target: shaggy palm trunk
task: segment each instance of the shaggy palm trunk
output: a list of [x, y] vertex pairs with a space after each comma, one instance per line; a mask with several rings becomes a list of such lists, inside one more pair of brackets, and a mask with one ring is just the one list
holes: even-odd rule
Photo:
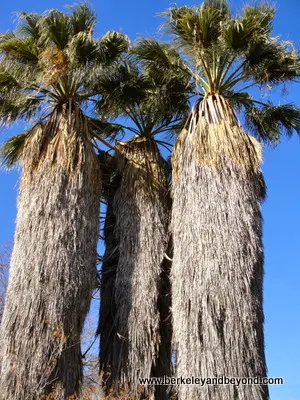
[[108, 170], [112, 160], [107, 160], [102, 162], [102, 166], [103, 196], [105, 197], [107, 206], [104, 228], [104, 234], [105, 250], [102, 263], [101, 276], [101, 294], [99, 323], [97, 332], [100, 336], [100, 351], [99, 355], [100, 369], [100, 373], [102, 377], [103, 385], [106, 394], [108, 395], [113, 385], [112, 376], [113, 366], [115, 366], [118, 359], [120, 350], [117, 346], [117, 340], [116, 321], [115, 286], [116, 272], [119, 259], [119, 244], [115, 234], [115, 230], [116, 218], [114, 214], [113, 207], [114, 197], [120, 181], [120, 177], [114, 168]]
[[115, 287], [116, 317], [116, 348], [120, 349], [119, 356], [112, 368], [112, 378], [114, 382], [123, 384], [124, 389], [134, 395], [149, 396], [152, 389], [148, 387], [138, 394], [139, 378], [150, 378], [154, 360], [159, 350], [160, 337], [159, 332], [159, 313], [157, 305], [159, 294], [159, 283], [162, 263], [168, 242], [168, 197], [166, 180], [162, 164], [162, 160], [157, 147], [153, 142], [144, 138], [137, 138], [126, 144], [119, 142], [118, 149], [122, 179], [120, 186], [116, 193], [113, 206], [116, 218], [115, 232], [119, 245], [119, 260], [116, 274]]
[[[177, 349], [176, 376], [209, 378], [225, 376], [230, 377], [266, 377], [264, 349], [262, 294], [263, 269], [262, 222], [260, 203], [264, 196], [264, 183], [259, 165], [261, 160], [261, 148], [256, 140], [246, 135], [239, 125], [230, 105], [220, 96], [208, 96], [198, 104], [189, 119], [187, 129], [182, 131], [176, 145], [173, 161], [173, 199], [172, 228], [174, 244], [173, 266], [171, 275], [174, 331], [174, 341]], [[178, 390], [178, 400], [267, 400], [268, 388], [264, 385], [206, 385], [179, 385]]]
[[100, 374], [102, 375], [103, 387], [107, 394], [108, 394], [112, 386], [112, 367], [119, 356], [119, 350], [116, 344], [116, 338], [117, 334], [115, 321], [116, 315], [116, 307], [114, 295], [115, 291], [115, 282], [118, 259], [118, 243], [115, 238], [113, 230], [115, 223], [115, 218], [112, 211], [112, 204], [108, 198], [107, 213], [105, 224], [105, 240], [106, 248], [102, 263], [101, 282], [101, 297], [99, 322], [97, 334], [100, 334], [100, 352], [99, 356], [100, 366]]
[[[153, 364], [152, 377], [162, 377], [166, 376], [170, 377], [172, 374], [172, 329], [171, 306], [171, 294], [170, 273], [172, 264], [171, 260], [172, 254], [172, 242], [170, 239], [167, 250], [166, 256], [163, 261], [159, 287], [158, 309], [160, 316], [159, 328], [160, 336], [160, 345], [157, 357]], [[170, 398], [171, 388], [166, 385], [157, 385], [155, 388], [155, 400], [167, 400]]]
[[45, 126], [35, 128], [24, 148], [23, 167], [18, 204], [18, 212], [14, 247], [10, 267], [10, 275], [5, 308], [1, 328], [1, 367], [0, 400], [29, 400], [38, 399], [51, 392], [59, 393], [60, 398], [66, 398], [77, 393], [82, 377], [80, 338], [86, 314], [89, 308], [96, 275], [96, 249], [98, 234], [98, 221], [100, 190], [100, 173], [97, 159], [89, 142], [85, 121], [78, 110], [66, 112], [64, 109], [56, 112]]

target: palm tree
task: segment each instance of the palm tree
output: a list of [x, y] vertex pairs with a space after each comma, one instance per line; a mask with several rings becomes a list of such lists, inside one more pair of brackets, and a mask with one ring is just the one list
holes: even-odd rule
[[121, 178], [117, 165], [116, 159], [117, 158], [102, 150], [99, 154], [99, 158], [102, 174], [102, 198], [106, 206], [106, 210], [104, 219], [103, 238], [105, 249], [103, 257], [100, 257], [101, 266], [100, 289], [100, 300], [101, 316], [99, 316], [97, 335], [101, 334], [100, 365], [99, 369], [102, 374], [103, 386], [107, 389], [107, 393], [112, 386], [110, 367], [113, 363], [113, 361], [118, 355], [118, 348], [115, 343], [117, 334], [115, 323], [116, 307], [114, 296], [114, 290], [116, 271], [118, 263], [119, 257], [118, 241], [115, 232], [115, 227], [116, 219], [113, 210], [113, 200]]
[[[170, 375], [171, 360], [170, 325], [165, 319], [169, 312], [169, 303], [162, 299], [170, 299], [170, 294], [161, 292], [168, 289], [168, 277], [162, 266], [168, 246], [169, 236], [168, 230], [170, 203], [167, 178], [165, 167], [166, 163], [158, 146], [170, 146], [161, 140], [161, 134], [174, 131], [188, 110], [185, 90], [190, 81], [188, 72], [182, 72], [174, 65], [166, 75], [154, 78], [148, 73], [146, 65], [140, 65], [131, 58], [113, 70], [99, 82], [102, 88], [106, 87], [106, 93], [99, 105], [102, 112], [112, 116], [121, 116], [129, 121], [129, 126], [122, 127], [135, 136], [126, 141], [117, 141], [115, 156], [120, 179], [108, 204], [107, 223], [113, 214], [113, 229], [115, 244], [111, 248], [116, 257], [113, 268], [107, 259], [111, 253], [107, 244], [102, 270], [102, 294], [107, 297], [107, 302], [102, 296], [100, 315], [100, 365], [107, 391], [111, 390], [115, 385], [118, 392], [120, 386], [136, 395], [138, 391], [139, 378], [146, 378], [164, 369], [166, 375]], [[156, 43], [161, 52], [167, 54], [174, 52], [170, 46]], [[109, 313], [114, 327], [109, 331], [104, 321]], [[146, 396], [153, 389], [147, 388]], [[160, 313], [164, 316], [164, 322], [160, 319]], [[107, 240], [108, 231], [104, 233]], [[161, 392], [160, 399], [165, 398]]]
[[99, 75], [128, 47], [126, 36], [115, 32], [109, 32], [100, 39], [94, 39], [95, 15], [87, 5], [83, 4], [72, 8], [70, 13], [63, 13], [57, 10], [50, 10], [47, 15], [20, 13], [20, 23], [16, 31], [2, 34], [0, 38], [1, 65], [0, 70], [0, 118], [2, 124], [9, 124], [19, 120], [31, 124], [27, 131], [8, 140], [2, 148], [2, 155], [5, 163], [10, 166], [20, 161], [22, 169], [14, 247], [10, 267], [10, 275], [5, 308], [1, 328], [1, 366], [0, 399], [33, 399], [56, 390], [61, 390], [63, 398], [77, 394], [82, 376], [80, 337], [85, 317], [89, 308], [92, 291], [95, 286], [99, 208], [101, 185], [100, 169], [94, 146], [107, 124], [91, 118], [92, 105], [101, 97], [93, 85]]
[[[204, 378], [224, 376], [237, 377], [265, 377], [267, 372], [264, 352], [263, 313], [263, 259], [261, 203], [265, 195], [265, 186], [260, 167], [261, 159], [261, 144], [245, 132], [239, 120], [243, 122], [244, 127], [262, 140], [277, 141], [282, 131], [290, 135], [295, 130], [300, 133], [300, 110], [290, 104], [277, 106], [251, 97], [259, 94], [255, 88], [266, 89], [298, 78], [300, 70], [300, 59], [292, 44], [271, 36], [274, 8], [266, 5], [246, 6], [241, 16], [233, 17], [226, 1], [210, 0], [197, 7], [173, 7], [164, 13], [167, 18], [165, 26], [168, 34], [172, 36], [182, 55], [182, 60], [190, 70], [197, 88], [195, 92], [197, 99], [184, 128], [177, 139], [172, 159], [173, 176], [172, 181], [173, 206], [171, 227], [174, 244], [174, 252], [171, 276], [174, 341], [177, 350], [176, 371], [178, 377], [199, 376]], [[262, 384], [238, 387], [227, 385], [198, 386], [182, 385], [178, 386], [178, 400], [193, 399], [219, 400], [223, 399], [264, 400], [268, 399], [268, 386]], [[144, 46], [140, 54], [160, 75], [167, 61], [151, 47]]]

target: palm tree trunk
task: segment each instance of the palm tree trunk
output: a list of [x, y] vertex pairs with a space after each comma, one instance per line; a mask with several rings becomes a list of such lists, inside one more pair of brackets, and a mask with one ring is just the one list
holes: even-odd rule
[[[46, 126], [36, 128], [24, 151], [14, 246], [10, 267], [10, 275], [5, 308], [1, 328], [1, 367], [0, 400], [33, 400], [53, 391], [60, 392], [61, 398], [66, 398], [77, 393], [82, 377], [80, 338], [85, 318], [89, 308], [93, 289], [95, 287], [100, 189], [100, 173], [97, 159], [86, 136], [85, 121], [73, 114], [66, 116], [62, 113], [57, 113]], [[52, 140], [48, 137], [53, 131]]]
[[[122, 176], [122, 180], [114, 200], [114, 208], [116, 219], [115, 233], [119, 242], [119, 260], [117, 269], [115, 285], [116, 317], [117, 334], [116, 341], [120, 352], [118, 363], [113, 372], [114, 382], [122, 382], [125, 389], [137, 396], [138, 393], [139, 378], [150, 378], [153, 364], [159, 350], [160, 337], [159, 332], [159, 313], [157, 305], [159, 294], [159, 283], [161, 271], [161, 266], [167, 246], [168, 238], [168, 191], [160, 154], [155, 144], [144, 138], [137, 138], [128, 143], [119, 143], [120, 169]], [[148, 388], [139, 396], [149, 396], [153, 388]]]
[[[260, 169], [260, 146], [255, 140], [246, 135], [238, 125], [230, 108], [227, 104], [217, 105], [204, 100], [189, 118], [187, 130], [183, 130], [178, 140], [173, 158], [173, 199], [172, 228], [174, 244], [173, 266], [171, 275], [172, 289], [174, 340], [177, 350], [177, 376], [209, 378], [224, 376], [231, 377], [266, 377], [264, 348], [262, 296], [263, 270], [262, 222], [260, 203], [264, 195], [264, 184]], [[238, 400], [267, 400], [268, 388], [264, 385], [235, 386], [231, 385], [179, 385], [178, 390], [178, 400]]]
[[[105, 250], [102, 263], [101, 276], [101, 295], [99, 321], [97, 332], [100, 336], [99, 370], [102, 377], [103, 387], [107, 395], [108, 395], [113, 386], [114, 373], [119, 357], [120, 350], [118, 347], [116, 324], [115, 282], [117, 267], [119, 259], [119, 243], [116, 237], [115, 232], [116, 217], [114, 216], [113, 202], [116, 191], [119, 185], [120, 177], [114, 170], [107, 173], [103, 173], [102, 177], [107, 207], [104, 228], [104, 234]], [[106, 167], [107, 169], [107, 163], [104, 163], [102, 171]]]
[[[172, 242], [170, 239], [166, 253], [167, 257], [164, 258], [161, 271], [159, 289], [158, 307], [160, 318], [159, 326], [160, 338], [160, 342], [159, 349], [156, 360], [153, 364], [152, 376], [157, 377], [172, 376], [173, 372], [172, 363], [172, 336], [171, 299], [171, 291], [170, 274], [172, 263], [171, 259], [172, 255]], [[171, 388], [167, 385], [157, 385], [155, 388], [155, 400], [167, 400], [170, 398]]]

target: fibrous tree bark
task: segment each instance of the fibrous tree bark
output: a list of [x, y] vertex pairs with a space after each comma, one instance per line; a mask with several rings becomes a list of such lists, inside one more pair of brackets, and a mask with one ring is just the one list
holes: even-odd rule
[[[266, 377], [266, 368], [264, 350], [262, 290], [263, 284], [263, 259], [261, 202], [265, 194], [264, 182], [259, 165], [261, 161], [261, 147], [255, 139], [250, 137], [242, 130], [230, 105], [220, 96], [207, 95], [195, 108], [178, 139], [173, 157], [173, 196], [172, 229], [174, 244], [173, 266], [171, 271], [174, 333], [174, 342], [177, 350], [176, 369], [177, 376], [210, 378], [222, 376], [233, 377]], [[178, 391], [178, 400], [223, 400], [228, 399], [265, 400], [269, 397], [267, 385], [247, 385], [238, 387], [233, 385], [204, 386], [180, 385]]]
[[36, 126], [26, 142], [22, 159], [22, 173], [18, 203], [18, 211], [14, 246], [10, 266], [10, 276], [4, 313], [1, 328], [1, 365], [0, 398], [4, 400], [33, 400], [59, 389], [63, 398], [76, 394], [82, 379], [82, 368], [80, 344], [80, 338], [86, 314], [89, 308], [96, 277], [96, 267], [100, 189], [101, 184], [98, 160], [89, 141], [85, 119], [78, 110], [68, 110], [64, 107], [56, 110], [46, 124]]
[[112, 361], [111, 370], [111, 381], [118, 387], [129, 393], [141, 396], [149, 395], [153, 388], [148, 388], [139, 392], [139, 379], [150, 377], [159, 349], [160, 340], [159, 327], [160, 318], [158, 309], [159, 285], [162, 264], [168, 244], [168, 188], [163, 167], [163, 162], [156, 144], [145, 138], [136, 138], [127, 143], [118, 142], [117, 153], [119, 168], [122, 178], [114, 197], [113, 206], [115, 218], [115, 236], [118, 243], [119, 256], [115, 279], [115, 288], [114, 292], [116, 308], [114, 338], [118, 356]]

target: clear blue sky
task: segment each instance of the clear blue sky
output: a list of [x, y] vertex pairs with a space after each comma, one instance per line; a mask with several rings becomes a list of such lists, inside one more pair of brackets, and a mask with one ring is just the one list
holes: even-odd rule
[[[290, 140], [285, 140], [275, 149], [265, 148], [263, 169], [268, 189], [268, 198], [263, 206], [265, 258], [265, 316], [266, 348], [269, 376], [281, 376], [285, 378], [285, 385], [281, 387], [271, 387], [271, 400], [300, 400], [300, 320], [299, 316], [300, 304], [300, 210], [300, 138], [295, 137]], [[170, 6], [169, 0], [128, 0], [100, 1], [94, 0], [92, 4], [98, 16], [97, 34], [101, 34], [108, 30], [122, 30], [134, 39], [141, 35], [157, 35], [156, 29], [162, 21], [156, 14]], [[19, 175], [17, 171], [7, 172], [0, 171], [0, 186], [2, 194], [0, 198], [0, 245], [12, 240], [13, 236]], [[300, 3], [296, 0], [280, 0], [276, 2], [277, 12], [274, 29], [274, 35], [279, 35], [284, 39], [293, 40], [300, 49]], [[20, 10], [41, 12], [52, 7], [63, 9], [65, 4], [73, 3], [63, 0], [27, 0], [26, 2], [18, 0], [11, 0], [1, 2], [0, 13], [0, 32], [12, 29], [15, 18], [13, 12]], [[294, 102], [300, 107], [300, 86], [289, 88], [289, 94], [283, 98], [277, 90], [272, 98], [276, 102]], [[16, 125], [10, 132], [4, 131], [0, 133], [0, 143], [10, 134], [15, 134], [19, 132]], [[234, 9], [239, 9], [246, 2], [239, 0], [233, 0], [231, 3]], [[197, 4], [189, 1], [177, 1], [178, 5], [188, 4], [192, 5]]]

